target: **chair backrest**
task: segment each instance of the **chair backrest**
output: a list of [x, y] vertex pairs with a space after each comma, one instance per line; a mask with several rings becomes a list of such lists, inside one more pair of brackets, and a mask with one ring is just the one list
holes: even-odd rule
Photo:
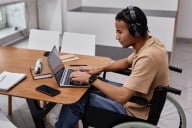
[[56, 31], [45, 30], [35, 29], [31, 29], [30, 31], [28, 44], [28, 48], [30, 49], [45, 50], [50, 51], [54, 45], [58, 48], [59, 48], [60, 38], [60, 33]]
[[95, 35], [91, 34], [74, 33], [70, 32], [64, 32], [63, 35], [61, 50], [61, 52], [68, 53], [80, 54], [89, 55], [95, 55]]
[[148, 122], [155, 125], [158, 123], [160, 116], [162, 110], [165, 103], [167, 94], [167, 90], [166, 86], [158, 86], [157, 88], [156, 86], [155, 92], [154, 90], [153, 96], [150, 102], [150, 109], [148, 118]]

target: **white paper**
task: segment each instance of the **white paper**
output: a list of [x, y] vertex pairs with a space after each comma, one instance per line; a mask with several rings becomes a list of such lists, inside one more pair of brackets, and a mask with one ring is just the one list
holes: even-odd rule
[[16, 85], [25, 78], [26, 78], [26, 74], [22, 73], [16, 73], [4, 71], [0, 74], [0, 90], [5, 90], [5, 91], [10, 89], [11, 88]]

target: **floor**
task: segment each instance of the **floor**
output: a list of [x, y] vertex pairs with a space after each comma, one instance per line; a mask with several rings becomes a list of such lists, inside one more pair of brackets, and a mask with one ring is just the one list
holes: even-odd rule
[[[191, 69], [192, 61], [192, 56], [191, 58], [192, 52], [192, 42], [184, 40], [177, 40], [177, 42], [175, 45], [175, 47], [173, 55], [172, 65], [182, 68], [183, 71], [182, 74], [171, 72], [170, 73], [171, 79], [170, 77], [171, 82], [170, 84], [171, 86], [182, 90], [182, 92], [181, 96], [177, 96], [173, 95], [178, 101], [182, 106], [185, 112], [187, 119], [187, 128], [191, 128], [192, 126], [192, 122], [190, 121], [192, 118], [192, 78], [191, 80], [192, 72], [192, 67]], [[21, 98], [18, 98], [14, 97], [13, 100], [13, 114], [10, 118], [13, 122], [18, 128], [35, 128], [32, 118], [28, 109], [28, 107], [25, 100]], [[2, 111], [6, 114], [7, 114], [7, 96], [1, 95], [0, 96], [0, 107]], [[26, 47], [27, 45], [26, 41], [22, 41], [22, 42], [15, 44], [14, 45], [14, 46], [19, 47]], [[114, 76], [113, 75], [109, 76], [109, 77], [113, 78]], [[1, 128], [1, 123], [0, 126]], [[82, 127], [81, 125], [80, 128]]]

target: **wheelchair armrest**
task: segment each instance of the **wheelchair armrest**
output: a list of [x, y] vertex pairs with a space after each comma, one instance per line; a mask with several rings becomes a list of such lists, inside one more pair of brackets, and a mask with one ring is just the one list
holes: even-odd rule
[[125, 69], [123, 70], [118, 71], [114, 72], [116, 73], [129, 76], [131, 73], [131, 69]]
[[169, 92], [174, 93], [174, 94], [181, 95], [181, 93], [182, 91], [178, 89], [168, 86], [166, 87], [165, 87], [168, 93]]
[[174, 72], [182, 73], [182, 69], [171, 65], [170, 64], [169, 69], [172, 71], [176, 71]]
[[[121, 75], [125, 75], [129, 76], [131, 73], [131, 69], [123, 69], [125, 70], [115, 71], [114, 72], [114, 73], [121, 74]], [[106, 73], [108, 72], [103, 72], [103, 78], [106, 78]]]
[[135, 96], [133, 96], [129, 101], [140, 105], [149, 106], [151, 105], [146, 99], [141, 97]]

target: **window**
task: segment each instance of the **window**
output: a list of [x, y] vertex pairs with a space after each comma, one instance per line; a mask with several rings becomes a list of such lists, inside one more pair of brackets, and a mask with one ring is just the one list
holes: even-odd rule
[[[0, 45], [5, 44], [9, 44], [13, 42], [17, 41], [24, 38], [26, 36], [27, 32], [27, 27], [25, 13], [25, 2], [21, 1], [17, 1], [19, 2], [15, 2], [1, 3], [0, 1]], [[4, 1], [7, 2], [7, 1], [8, 0]]]
[[0, 21], [1, 23], [3, 19], [2, 15], [2, 11], [0, 9]]
[[0, 29], [5, 28], [6, 27], [6, 23], [5, 12], [3, 7], [0, 7]]

